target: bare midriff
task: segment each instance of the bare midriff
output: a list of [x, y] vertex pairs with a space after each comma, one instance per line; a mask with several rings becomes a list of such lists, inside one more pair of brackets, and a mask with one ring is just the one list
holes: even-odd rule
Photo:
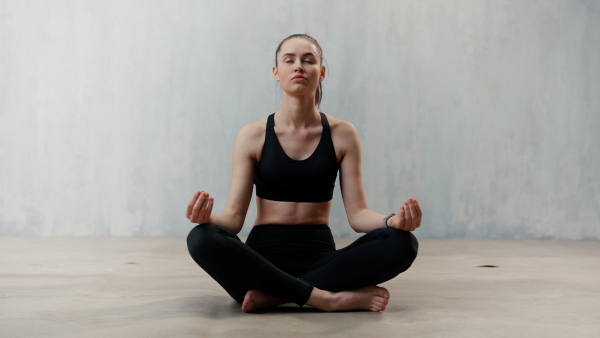
[[328, 224], [330, 211], [332, 202], [331, 201], [316, 203], [292, 202], [288, 202], [274, 201], [256, 197], [257, 205], [257, 216], [254, 225], [265, 224], [279, 224], [286, 225], [309, 224]]

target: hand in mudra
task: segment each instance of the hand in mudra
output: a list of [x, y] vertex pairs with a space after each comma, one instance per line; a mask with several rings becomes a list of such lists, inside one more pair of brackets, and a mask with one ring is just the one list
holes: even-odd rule
[[210, 222], [210, 218], [214, 202], [214, 199], [210, 197], [208, 193], [203, 191], [201, 191], [194, 194], [187, 207], [186, 216], [192, 223], [196, 223], [201, 224]]
[[422, 217], [422, 213], [419, 205], [417, 201], [411, 198], [409, 198], [400, 208], [399, 212], [395, 216], [391, 217], [388, 223], [390, 227], [392, 227], [403, 230], [408, 231], [413, 231], [419, 227], [421, 222]]

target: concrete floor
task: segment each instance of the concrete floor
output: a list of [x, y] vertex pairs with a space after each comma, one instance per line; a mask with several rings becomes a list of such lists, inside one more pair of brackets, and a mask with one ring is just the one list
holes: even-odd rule
[[[392, 297], [386, 311], [382, 313], [359, 312], [325, 313], [306, 307], [285, 306], [269, 313], [247, 314], [207, 275], [188, 256], [183, 238], [26, 238], [0, 237], [0, 337], [313, 337], [317, 336], [362, 337], [600, 337], [600, 241], [572, 241], [420, 240], [419, 257], [408, 271], [382, 285], [390, 290]], [[348, 245], [350, 239], [337, 240], [339, 248]], [[494, 265], [498, 267], [478, 267], [482, 265]]]

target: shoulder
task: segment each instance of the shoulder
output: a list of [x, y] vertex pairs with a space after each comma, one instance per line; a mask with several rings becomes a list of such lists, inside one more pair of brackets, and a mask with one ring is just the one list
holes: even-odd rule
[[258, 121], [247, 124], [241, 128], [238, 134], [238, 138], [243, 137], [241, 138], [248, 139], [253, 139], [264, 135], [266, 126], [267, 119], [266, 117]]
[[337, 136], [344, 137], [357, 137], [358, 135], [357, 131], [354, 125], [347, 121], [339, 119], [334, 118], [329, 115], [326, 115], [332, 132], [332, 136], [337, 137]]
[[262, 148], [264, 144], [265, 132], [267, 119], [266, 117], [258, 121], [247, 124], [240, 129], [237, 136], [235, 148], [240, 150], [244, 153], [250, 155], [255, 158], [261, 153]]
[[332, 137], [335, 143], [346, 144], [349, 142], [352, 143], [358, 142], [358, 133], [354, 125], [347, 121], [339, 119], [334, 118], [326, 114], [330, 126]]
[[326, 114], [330, 127], [332, 140], [339, 160], [343, 161], [348, 154], [360, 154], [360, 143], [358, 133], [354, 125], [346, 120], [336, 119]]

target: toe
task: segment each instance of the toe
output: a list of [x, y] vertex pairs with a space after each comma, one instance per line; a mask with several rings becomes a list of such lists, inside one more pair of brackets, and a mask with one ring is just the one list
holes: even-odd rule
[[254, 294], [252, 290], [249, 290], [246, 294], [244, 298], [244, 300], [242, 304], [242, 310], [243, 312], [247, 312], [251, 311], [252, 304], [254, 299]]
[[388, 290], [386, 288], [382, 288], [383, 294], [382, 293], [383, 297], [388, 298], [390, 298], [390, 294]]
[[385, 308], [385, 304], [384, 304], [383, 300], [375, 300], [372, 305], [372, 307], [377, 309], [377, 311], [381, 311]]

